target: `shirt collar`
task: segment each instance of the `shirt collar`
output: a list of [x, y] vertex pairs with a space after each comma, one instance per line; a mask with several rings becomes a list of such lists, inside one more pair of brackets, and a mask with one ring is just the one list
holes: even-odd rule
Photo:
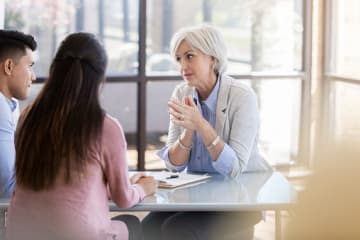
[[[219, 86], [219, 82], [220, 77], [219, 76], [216, 82], [215, 86], [208, 97], [205, 101], [202, 101], [202, 103], [206, 105], [212, 112], [215, 112], [216, 110], [216, 105], [218, 96]], [[194, 94], [194, 100], [196, 104], [200, 102], [199, 100], [199, 96], [197, 91], [195, 89]]]
[[17, 107], [17, 102], [18, 104], [17, 100], [13, 99], [15, 98], [9, 99], [6, 97], [0, 92], [0, 95], [5, 99], [9, 106], [12, 112], [14, 112]]

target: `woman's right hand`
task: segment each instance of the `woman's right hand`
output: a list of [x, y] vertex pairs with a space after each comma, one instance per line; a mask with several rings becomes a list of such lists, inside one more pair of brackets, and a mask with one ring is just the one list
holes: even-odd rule
[[146, 194], [146, 195], [150, 195], [155, 193], [157, 188], [157, 182], [153, 176], [144, 176], [140, 178], [139, 178], [137, 182], [136, 183], [140, 185], [144, 190]]

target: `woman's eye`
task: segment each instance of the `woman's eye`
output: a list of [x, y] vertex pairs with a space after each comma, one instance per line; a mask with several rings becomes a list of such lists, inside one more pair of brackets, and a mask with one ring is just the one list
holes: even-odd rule
[[175, 58], [176, 62], [179, 62], [181, 60], [179, 59], [181, 58], [177, 57]]
[[193, 58], [194, 55], [190, 54], [188, 54], [187, 57], [189, 59]]

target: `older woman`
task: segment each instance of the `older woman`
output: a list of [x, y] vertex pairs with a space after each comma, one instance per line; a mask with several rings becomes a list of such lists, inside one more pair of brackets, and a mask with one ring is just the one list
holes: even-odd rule
[[[168, 103], [170, 118], [168, 141], [165, 147], [158, 154], [172, 171], [183, 171], [186, 167], [188, 171], [199, 172], [217, 173], [232, 178], [237, 178], [244, 171], [261, 171], [272, 170], [259, 152], [257, 144], [258, 140], [259, 118], [256, 96], [252, 89], [238, 82], [224, 73], [226, 69], [226, 48], [222, 37], [218, 30], [211, 26], [203, 25], [198, 27], [184, 28], [175, 34], [171, 42], [171, 53], [178, 63], [185, 82], [176, 87]], [[261, 219], [261, 214], [257, 212], [243, 213], [151, 213], [142, 221], [146, 239], [218, 239], [232, 239], [225, 237], [228, 235], [237, 239], [252, 239], [253, 233], [253, 225]]]

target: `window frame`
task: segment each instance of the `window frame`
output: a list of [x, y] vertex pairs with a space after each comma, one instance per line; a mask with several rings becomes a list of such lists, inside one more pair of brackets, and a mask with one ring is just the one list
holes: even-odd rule
[[337, 8], [334, 4], [334, 0], [330, 0], [328, 1], [324, 1], [324, 35], [325, 37], [323, 49], [324, 55], [323, 77], [324, 91], [323, 101], [322, 122], [323, 127], [321, 135], [325, 139], [330, 139], [335, 140], [335, 114], [334, 110], [335, 102], [334, 96], [332, 94], [331, 86], [337, 83], [348, 83], [358, 85], [360, 85], [360, 78], [353, 77], [342, 75], [332, 71], [331, 69], [336, 69], [336, 56], [331, 59], [331, 56], [335, 56], [334, 49], [335, 51], [334, 45], [336, 45], [337, 25], [337, 14], [334, 10]]
[[[301, 79], [300, 120], [299, 133], [298, 146], [299, 152], [295, 164], [308, 166], [309, 164], [310, 111], [310, 89], [311, 67], [312, 61], [311, 57], [312, 43], [312, 0], [301, 0], [303, 5], [303, 14], [302, 18], [304, 31], [303, 30], [302, 53], [302, 63], [301, 70], [296, 72], [283, 72], [276, 74], [271, 74], [264, 72], [252, 72], [249, 74], [230, 75], [238, 79], [247, 79], [254, 80], [259, 79], [264, 80], [268, 79], [270, 80], [275, 78], [280, 79]], [[136, 146], [138, 154], [137, 165], [137, 170], [145, 170], [145, 153], [147, 149], [146, 113], [147, 83], [151, 81], [161, 81], [182, 80], [180, 75], [165, 76], [163, 75], [146, 75], [146, 51], [147, 21], [146, 17], [147, 13], [147, 0], [139, 0], [139, 27], [138, 25], [139, 36], [138, 47], [139, 45], [138, 58], [138, 71], [137, 75], [125, 76], [117, 76], [115, 75], [107, 76], [107, 82], [111, 82], [122, 83], [129, 82], [137, 84], [137, 115]], [[40, 84], [44, 82], [46, 77], [42, 76], [38, 78], [35, 84]], [[289, 165], [293, 165], [295, 162], [289, 162]], [[278, 168], [283, 166], [274, 166]]]

